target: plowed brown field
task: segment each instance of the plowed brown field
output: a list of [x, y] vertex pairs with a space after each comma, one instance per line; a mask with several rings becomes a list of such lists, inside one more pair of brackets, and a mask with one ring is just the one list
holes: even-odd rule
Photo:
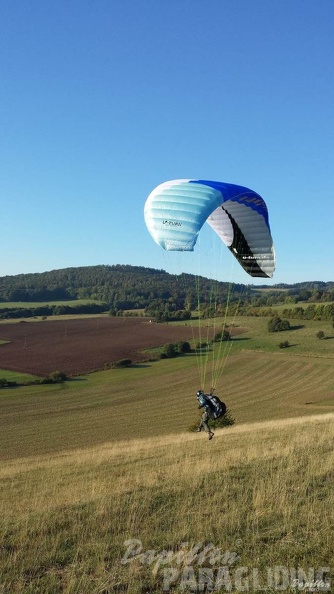
[[68, 376], [81, 374], [100, 369], [107, 365], [124, 358], [129, 358], [134, 362], [143, 361], [147, 356], [142, 351], [147, 348], [160, 346], [170, 342], [174, 343], [183, 340], [190, 340], [193, 335], [190, 325], [156, 324], [142, 318], [100, 318], [92, 318], [34, 322], [6, 323], [0, 323], [0, 340], [8, 340], [8, 343], [0, 345], [0, 369], [5, 369], [44, 376], [54, 371], [64, 371]]

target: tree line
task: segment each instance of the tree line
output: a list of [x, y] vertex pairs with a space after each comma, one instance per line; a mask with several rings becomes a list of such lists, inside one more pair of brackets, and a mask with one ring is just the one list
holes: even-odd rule
[[[334, 282], [327, 283], [315, 281], [290, 285], [263, 286], [259, 287], [221, 282], [206, 278], [184, 273], [178, 275], [170, 274], [163, 270], [143, 267], [117, 264], [69, 268], [37, 273], [0, 277], [0, 317], [20, 317], [43, 316], [71, 313], [98, 313], [102, 311], [110, 311], [111, 315], [121, 315], [124, 310], [144, 310], [149, 315], [160, 321], [176, 319], [189, 319], [190, 313], [200, 307], [202, 317], [212, 317], [216, 315], [224, 315], [226, 303], [229, 302], [229, 314], [237, 313], [251, 315], [275, 315], [272, 306], [279, 304], [286, 305], [283, 316], [299, 319], [332, 319], [334, 300]], [[6, 302], [41, 302], [40, 306], [13, 309], [6, 307]], [[66, 305], [57, 304], [41, 305], [46, 302], [74, 301], [91, 299], [95, 303]], [[307, 307], [297, 306], [300, 301], [308, 303]]]
[[[108, 309], [116, 311], [128, 309], [144, 309], [154, 302], [162, 302], [171, 304], [174, 310], [192, 309], [197, 306], [199, 285], [201, 297], [206, 303], [212, 300], [213, 280], [189, 274], [172, 275], [162, 270], [127, 265], [97, 266], [70, 268], [39, 273], [0, 277], [0, 302], [43, 302], [88, 299], [105, 303]], [[226, 299], [230, 287], [229, 283], [217, 282], [214, 289], [218, 299]], [[247, 293], [243, 285], [235, 284], [234, 289], [235, 300], [241, 292]]]
[[105, 312], [107, 308], [107, 305], [102, 303], [89, 303], [87, 304], [59, 305], [43, 305], [35, 307], [14, 308], [4, 307], [0, 306], [0, 319], [13, 318], [13, 319], [39, 317], [44, 317], [60, 315], [92, 314], [96, 314]]
[[[303, 307], [299, 306], [281, 309], [280, 314], [285, 318], [301, 320], [323, 320], [334, 321], [334, 298], [332, 303], [320, 304], [313, 303]], [[246, 315], [265, 317], [276, 317], [278, 312], [271, 308], [265, 308], [247, 307], [238, 313]]]

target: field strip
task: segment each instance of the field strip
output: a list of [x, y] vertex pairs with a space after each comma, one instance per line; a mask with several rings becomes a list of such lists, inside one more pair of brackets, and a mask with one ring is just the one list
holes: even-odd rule
[[[110, 461], [117, 460], [126, 452], [126, 457], [138, 457], [153, 449], [157, 459], [159, 449], [197, 441], [202, 438], [202, 446], [204, 435], [196, 433], [176, 433], [159, 437], [137, 438], [115, 442], [106, 442], [96, 447], [90, 447], [39, 456], [34, 456], [4, 461], [0, 470], [0, 478], [4, 478], [9, 475], [29, 472], [33, 468], [47, 468], [77, 464], [100, 463], [106, 460]], [[326, 423], [334, 420], [334, 413], [325, 413], [284, 419], [242, 424], [233, 426], [226, 429], [216, 429], [214, 443], [223, 438], [226, 446], [226, 440], [230, 437], [250, 433], [263, 432], [273, 430], [273, 436], [277, 430], [295, 426], [318, 424]]]

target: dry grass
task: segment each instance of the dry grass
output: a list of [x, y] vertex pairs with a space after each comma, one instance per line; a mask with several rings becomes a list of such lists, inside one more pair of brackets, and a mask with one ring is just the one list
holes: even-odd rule
[[[207, 555], [202, 565], [214, 570], [230, 561], [231, 576], [242, 567], [257, 570], [265, 576], [267, 568], [278, 566], [303, 569], [333, 566], [334, 491], [333, 487], [334, 389], [333, 340], [315, 342], [312, 329], [305, 328], [305, 350], [324, 342], [327, 351], [301, 354], [291, 348], [287, 352], [273, 351], [274, 344], [261, 327], [262, 322], [234, 344], [217, 391], [224, 399], [236, 420], [234, 427], [218, 431], [211, 443], [205, 435], [185, 432], [197, 415], [195, 392], [198, 387], [195, 357], [191, 355], [121, 370], [111, 370], [86, 376], [61, 385], [24, 387], [0, 391], [0, 434], [0, 502], [2, 511], [0, 525], [0, 594], [159, 594], [163, 592], [164, 569], [179, 572], [173, 592], [177, 594], [190, 591], [182, 587], [179, 577], [188, 564], [198, 576], [199, 558], [190, 563], [187, 554], [198, 542], [201, 551], [212, 545], [220, 554], [220, 561]], [[142, 542], [142, 556], [122, 564], [128, 538]], [[264, 592], [280, 590], [264, 579]], [[169, 563], [162, 558], [162, 550], [169, 551]], [[233, 577], [232, 589], [240, 592]], [[245, 349], [250, 344], [260, 352]]]
[[[278, 565], [299, 568], [331, 566], [332, 560], [333, 508], [334, 414], [307, 417], [235, 426], [226, 430], [219, 430], [211, 443], [202, 435], [187, 433], [110, 443], [55, 455], [19, 459], [3, 463], [0, 473], [3, 511], [1, 522], [2, 557], [0, 563], [0, 592], [15, 594], [98, 594], [162, 592], [163, 579], [162, 550], [174, 551], [170, 565], [176, 567], [175, 555], [200, 543], [202, 548], [210, 543], [221, 552], [231, 551], [238, 554], [230, 573], [240, 566], [261, 570]], [[142, 552], [156, 551], [122, 565], [127, 539], [138, 539], [142, 544]], [[181, 570], [186, 561], [181, 555], [176, 569]], [[174, 593], [183, 591], [176, 582]], [[212, 564], [207, 556], [204, 565]], [[196, 572], [198, 562], [191, 564]]]

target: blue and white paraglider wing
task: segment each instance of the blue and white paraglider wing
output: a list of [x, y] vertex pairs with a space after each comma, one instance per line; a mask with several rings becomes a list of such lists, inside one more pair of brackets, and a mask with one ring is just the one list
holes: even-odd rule
[[181, 179], [163, 183], [153, 190], [147, 199], [144, 212], [147, 227], [156, 243], [166, 250], [185, 251], [193, 251], [199, 232], [205, 221], [211, 226], [230, 250], [247, 273], [255, 277], [272, 277], [275, 269], [275, 253], [271, 235], [267, 208], [263, 199], [255, 192], [242, 186], [215, 181]]

